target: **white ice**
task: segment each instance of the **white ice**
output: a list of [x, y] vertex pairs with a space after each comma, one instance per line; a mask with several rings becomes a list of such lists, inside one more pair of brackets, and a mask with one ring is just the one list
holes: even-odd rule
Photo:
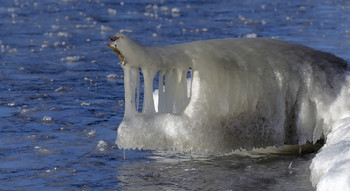
[[[119, 125], [116, 143], [120, 148], [189, 151], [208, 153], [226, 153], [238, 149], [264, 148], [270, 146], [282, 146], [286, 144], [303, 144], [317, 141], [324, 138], [327, 142], [314, 159], [311, 166], [311, 181], [318, 190], [328, 190], [336, 188], [343, 190], [350, 188], [350, 117], [350, 78], [347, 74], [348, 69], [345, 61], [333, 55], [306, 47], [277, 40], [256, 38], [252, 39], [231, 39], [211, 40], [159, 47], [143, 46], [121, 34], [116, 34], [109, 46], [120, 58], [124, 72], [125, 98], [125, 112], [123, 122]], [[143, 110], [139, 113], [140, 99], [140, 68], [144, 79]], [[157, 72], [159, 77], [159, 90], [153, 91], [153, 82]], [[191, 71], [191, 79], [187, 78], [187, 71]]]

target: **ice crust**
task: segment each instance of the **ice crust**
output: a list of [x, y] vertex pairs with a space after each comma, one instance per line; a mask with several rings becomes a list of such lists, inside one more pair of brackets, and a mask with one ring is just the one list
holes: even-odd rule
[[[270, 146], [282, 146], [286, 144], [303, 144], [325, 138], [326, 144], [313, 160], [311, 167], [312, 175], [311, 180], [318, 190], [329, 190], [335, 184], [344, 188], [350, 188], [349, 170], [350, 166], [350, 101], [348, 69], [346, 61], [331, 54], [315, 50], [307, 47], [278, 40], [258, 38], [250, 39], [222, 39], [202, 41], [159, 47], [141, 45], [121, 34], [116, 34], [109, 46], [120, 57], [124, 73], [125, 97], [125, 111], [124, 118], [118, 129], [116, 143], [120, 148], [131, 149], [154, 149], [175, 150], [184, 152], [191, 151], [206, 153], [226, 153], [238, 149], [264, 148]], [[143, 76], [144, 92], [142, 105], [140, 101], [140, 68]], [[157, 72], [159, 77], [158, 90], [153, 91], [153, 82]], [[191, 78], [186, 75], [190, 68]], [[138, 111], [141, 104], [142, 112]]]

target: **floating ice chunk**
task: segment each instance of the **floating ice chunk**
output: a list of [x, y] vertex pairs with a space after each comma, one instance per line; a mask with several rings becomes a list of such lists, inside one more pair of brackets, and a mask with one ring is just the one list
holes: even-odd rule
[[10, 103], [6, 104], [10, 107], [12, 107], [16, 106], [16, 104], [12, 102], [13, 103]]
[[175, 7], [176, 8], [172, 8], [171, 11], [173, 17], [179, 17], [180, 15], [180, 9]]
[[15, 48], [8, 50], [8, 53], [13, 54], [17, 53], [17, 49]]
[[109, 8], [107, 11], [109, 14], [113, 15], [117, 14], [117, 11], [114, 9]]
[[81, 56], [68, 56], [65, 58], [61, 58], [61, 61], [64, 61], [68, 63], [72, 63], [81, 61], [85, 60], [85, 57]]
[[115, 74], [108, 74], [107, 77], [108, 81], [114, 81], [117, 77], [117, 75]]
[[60, 93], [68, 92], [73, 90], [73, 88], [69, 87], [60, 87], [56, 89], [55, 88], [55, 92], [62, 92]]
[[107, 26], [101, 25], [100, 30], [104, 32], [108, 31], [112, 31], [112, 28], [111, 28]]
[[82, 101], [81, 106], [90, 106], [92, 104], [88, 102], [83, 102]]
[[48, 149], [42, 148], [40, 146], [36, 146], [34, 147], [35, 151], [36, 151], [40, 154], [45, 155], [49, 155], [54, 153], [54, 152]]
[[87, 134], [89, 138], [90, 138], [96, 135], [96, 130], [94, 129], [95, 130], [90, 130]]
[[84, 77], [84, 81], [86, 81], [92, 83], [95, 81], [87, 77]]
[[42, 120], [45, 122], [48, 122], [52, 121], [52, 117], [48, 116], [44, 116]]
[[259, 36], [255, 33], [249, 33], [251, 34], [246, 34], [245, 37], [248, 38], [256, 38]]
[[239, 20], [241, 21], [245, 21], [246, 19], [244, 16], [240, 15], [238, 15]]
[[101, 152], [105, 151], [106, 149], [107, 151], [107, 146], [108, 146], [106, 142], [102, 140], [100, 140], [97, 145], [97, 149]]
[[120, 33], [129, 33], [134, 32], [130, 29], [120, 29]]
[[58, 167], [54, 167], [53, 169], [49, 169], [44, 172], [50, 173], [55, 171], [58, 170]]
[[65, 38], [69, 37], [69, 33], [65, 32], [59, 32], [58, 31], [57, 36], [63, 38], [64, 37]]
[[21, 115], [25, 115], [30, 113], [34, 111], [33, 110], [27, 109], [22, 109], [20, 112]]

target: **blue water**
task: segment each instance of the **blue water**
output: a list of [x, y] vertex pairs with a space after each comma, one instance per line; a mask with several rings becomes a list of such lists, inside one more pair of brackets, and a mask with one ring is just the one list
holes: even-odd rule
[[247, 37], [252, 36], [276, 38], [305, 45], [331, 53], [350, 61], [350, 2], [345, 0], [329, 1], [325, 0], [317, 1], [253, 1], [211, 1], [197, 0], [183, 1], [151, 0], [141, 1], [83, 0], [38, 1], [24, 0], [0, 0], [0, 178], [0, 190], [184, 190], [313, 190], [309, 180], [310, 172], [308, 167], [314, 154], [245, 156], [239, 155], [196, 157], [189, 153], [183, 154], [162, 153], [154, 151], [120, 151], [114, 143], [117, 134], [116, 130], [123, 117], [124, 107], [123, 73], [116, 55], [108, 49], [106, 36], [110, 36], [117, 32], [122, 32], [145, 45], [161, 45], [215, 38]]

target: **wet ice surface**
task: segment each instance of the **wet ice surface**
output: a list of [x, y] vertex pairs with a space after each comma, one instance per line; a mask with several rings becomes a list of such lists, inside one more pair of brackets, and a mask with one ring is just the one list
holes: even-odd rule
[[309, 184], [309, 178], [310, 174], [308, 168], [309, 162], [314, 155], [293, 156], [287, 155], [261, 155], [252, 157], [232, 154], [232, 155], [216, 157], [194, 158], [190, 156], [183, 155], [169, 156], [159, 155], [156, 154], [152, 157], [158, 161], [149, 163], [141, 162], [137, 162], [130, 164], [124, 164], [118, 167], [118, 179], [121, 180], [120, 184], [123, 188], [141, 190], [147, 189], [152, 190], [164, 189], [177, 190], [256, 190], [312, 190]]
[[293, 1], [282, 3], [267, 1], [252, 1], [245, 3], [224, 1], [212, 3], [203, 1], [174, 2], [160, 1], [127, 2], [103, 1], [54, 1], [38, 2], [16, 0], [18, 1], [0, 1], [0, 52], [0, 188], [7, 190], [27, 189], [31, 190], [46, 189], [76, 189], [80, 190], [127, 189], [159, 189], [163, 188], [178, 189], [259, 190], [312, 190], [308, 167], [315, 154], [297, 155], [264, 155], [257, 158], [236, 155], [194, 158], [190, 156], [162, 154], [146, 151], [126, 151], [125, 160], [123, 150], [118, 150], [114, 142], [116, 135], [116, 129], [123, 116], [124, 105], [123, 74], [116, 56], [105, 46], [106, 36], [119, 32], [126, 33], [135, 40], [144, 44], [171, 44], [212, 38], [255, 37], [277, 38], [306, 45], [316, 49], [331, 52], [349, 61], [350, 33], [350, 3], [345, 1], [330, 2], [326, 1], [311, 2], [301, 1]]

